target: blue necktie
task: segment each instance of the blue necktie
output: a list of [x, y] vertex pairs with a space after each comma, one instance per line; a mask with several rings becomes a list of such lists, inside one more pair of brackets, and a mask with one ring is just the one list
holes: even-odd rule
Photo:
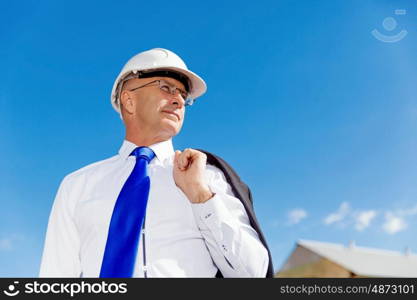
[[124, 185], [119, 195], [114, 208], [111, 220], [103, 259], [100, 274], [100, 278], [127, 278], [133, 276], [134, 269], [137, 251], [139, 243], [140, 233], [145, 215], [150, 185], [150, 180], [147, 171], [148, 164], [155, 156], [154, 152], [148, 147], [137, 147], [130, 155], [136, 156], [136, 163], [133, 170]]

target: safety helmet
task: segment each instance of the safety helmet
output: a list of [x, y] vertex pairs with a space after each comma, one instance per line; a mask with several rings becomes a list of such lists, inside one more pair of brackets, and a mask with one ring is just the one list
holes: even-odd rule
[[[129, 77], [133, 78], [150, 77], [145, 75], [159, 71], [166, 71], [185, 77], [188, 81], [188, 91], [190, 99], [195, 99], [205, 93], [207, 88], [206, 84], [203, 79], [193, 72], [189, 70], [183, 60], [176, 54], [169, 50], [161, 48], [155, 48], [140, 53], [132, 57], [124, 66], [114, 83], [111, 94], [111, 102], [114, 109], [121, 115], [120, 107], [120, 103], [118, 98], [124, 81], [126, 81]], [[134, 76], [128, 76], [134, 73]], [[140, 75], [144, 73], [144, 77]]]

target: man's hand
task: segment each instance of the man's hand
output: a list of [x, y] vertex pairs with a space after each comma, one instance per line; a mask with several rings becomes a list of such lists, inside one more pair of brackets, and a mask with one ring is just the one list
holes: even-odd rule
[[183, 152], [176, 150], [175, 152], [173, 174], [174, 180], [176, 184], [183, 192], [192, 203], [204, 203], [215, 195], [209, 189], [205, 176], [206, 160], [207, 158], [205, 154], [199, 151], [193, 149], [187, 148]]

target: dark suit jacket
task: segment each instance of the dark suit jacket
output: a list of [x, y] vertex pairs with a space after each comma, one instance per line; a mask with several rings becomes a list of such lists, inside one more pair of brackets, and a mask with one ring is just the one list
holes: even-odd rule
[[[240, 200], [245, 208], [249, 218], [251, 226], [256, 230], [262, 243], [268, 251], [269, 257], [269, 264], [266, 276], [268, 278], [272, 278], [274, 275], [271, 253], [269, 249], [264, 236], [262, 232], [259, 224], [256, 218], [253, 206], [253, 202], [251, 192], [249, 188], [240, 178], [230, 165], [221, 158], [211, 153], [200, 149], [196, 149], [207, 155], [207, 164], [213, 165], [220, 169], [224, 174], [228, 183], [229, 183], [235, 196]], [[220, 270], [215, 277], [222, 277]]]

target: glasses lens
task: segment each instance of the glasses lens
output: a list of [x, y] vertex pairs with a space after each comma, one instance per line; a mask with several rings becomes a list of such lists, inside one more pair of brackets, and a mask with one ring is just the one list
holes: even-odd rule
[[177, 89], [179, 92], [182, 98], [185, 100], [188, 98], [188, 93], [180, 89]]
[[163, 80], [161, 80], [159, 81], [160, 85], [160, 89], [163, 91], [167, 93], [170, 93], [174, 95], [178, 92], [181, 96], [186, 103], [189, 97], [189, 93]]
[[160, 86], [159, 86], [161, 90], [167, 93], [170, 93], [171, 89], [171, 87], [167, 82], [160, 80]]

